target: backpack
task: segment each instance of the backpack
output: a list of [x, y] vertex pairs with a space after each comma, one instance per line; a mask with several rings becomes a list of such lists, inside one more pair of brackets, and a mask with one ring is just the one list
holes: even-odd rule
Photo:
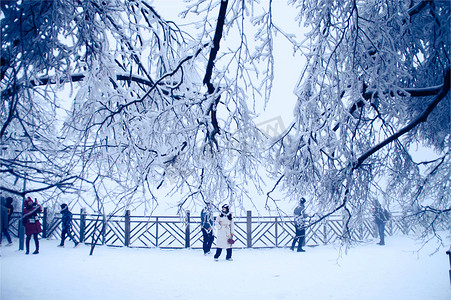
[[386, 209], [383, 209], [383, 215], [385, 219], [385, 221], [389, 221], [391, 217], [391, 216], [390, 212]]

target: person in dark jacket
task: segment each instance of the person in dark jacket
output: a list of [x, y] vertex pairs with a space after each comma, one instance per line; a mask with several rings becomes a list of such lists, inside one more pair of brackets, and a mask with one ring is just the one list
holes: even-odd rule
[[206, 206], [201, 212], [201, 228], [203, 236], [203, 249], [204, 255], [208, 255], [210, 252], [212, 244], [214, 240], [213, 229], [214, 221], [212, 209], [212, 206], [210, 202], [207, 202]]
[[32, 254], [39, 254], [39, 242], [38, 235], [43, 231], [40, 223], [38, 213], [42, 212], [42, 207], [37, 202], [36, 198], [34, 202], [29, 196], [26, 200], [25, 205], [23, 211], [23, 223], [25, 227], [26, 239], [26, 252], [25, 254], [29, 255], [30, 243], [31, 237], [33, 236], [35, 243], [35, 250]]
[[375, 221], [379, 235], [380, 241], [376, 244], [381, 245], [385, 245], [385, 223], [388, 221], [385, 215], [380, 203], [378, 201], [374, 201], [374, 206], [372, 212], [375, 219]]
[[306, 251], [302, 248], [305, 240], [305, 217], [306, 219], [307, 215], [305, 212], [305, 204], [306, 200], [302, 197], [300, 200], [299, 204], [294, 210], [295, 235], [293, 239], [292, 245], [290, 249], [291, 249], [293, 252], [297, 241], [298, 243], [297, 252], [304, 252]]
[[77, 242], [72, 234], [72, 214], [69, 210], [67, 204], [63, 204], [59, 207], [61, 207], [62, 223], [62, 237], [60, 245], [57, 246], [60, 247], [64, 247], [64, 243], [66, 238], [66, 234], [74, 243], [74, 247], [78, 246], [79, 242]]
[[11, 246], [12, 244], [12, 240], [10, 235], [8, 231], [9, 224], [7, 204], [6, 205], [7, 200], [3, 197], [1, 197], [1, 223], [0, 242], [0, 246], [3, 238], [3, 234], [4, 234], [8, 242], [7, 246]]

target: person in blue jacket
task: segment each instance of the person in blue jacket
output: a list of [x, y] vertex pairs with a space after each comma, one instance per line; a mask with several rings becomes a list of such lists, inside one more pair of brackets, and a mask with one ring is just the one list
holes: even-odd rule
[[63, 204], [61, 205], [62, 225], [62, 237], [60, 245], [57, 247], [64, 247], [64, 243], [66, 238], [66, 234], [74, 243], [74, 247], [78, 246], [79, 242], [77, 242], [72, 234], [72, 214], [69, 210], [67, 204]]
[[210, 252], [212, 244], [214, 240], [213, 229], [214, 221], [212, 209], [212, 206], [210, 202], [207, 202], [206, 205], [201, 212], [201, 228], [203, 236], [203, 249], [204, 255], [208, 255]]

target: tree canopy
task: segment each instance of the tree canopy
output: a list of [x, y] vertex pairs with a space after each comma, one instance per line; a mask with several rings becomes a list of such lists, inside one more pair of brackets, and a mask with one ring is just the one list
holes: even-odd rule
[[[298, 100], [293, 123], [286, 135], [273, 145], [271, 155], [277, 162], [275, 170], [281, 173], [278, 184], [295, 194], [309, 194], [324, 216], [339, 210], [345, 210], [351, 216], [348, 225], [361, 220], [359, 216], [364, 215], [380, 195], [389, 203], [396, 202], [406, 214], [427, 219], [428, 226], [437, 220], [449, 222], [450, 202], [450, 111], [449, 88], [450, 3], [445, 1], [401, 1], [388, 3], [384, 1], [293, 1], [299, 11], [299, 21], [305, 23], [309, 29], [305, 52], [307, 63], [296, 88]], [[412, 154], [418, 145], [429, 147], [435, 150], [436, 158], [424, 161], [416, 161]], [[387, 180], [386, 188], [379, 185], [382, 176]]]
[[[154, 191], [166, 186], [183, 196], [175, 201], [181, 210], [210, 201], [216, 204], [227, 202], [238, 204], [249, 196], [248, 185], [266, 195], [266, 201], [278, 201], [274, 191], [282, 191], [288, 200], [305, 196], [320, 219], [338, 211], [346, 214], [349, 227], [356, 226], [376, 200], [384, 199], [387, 205], [396, 205], [408, 216], [434, 232], [435, 224], [451, 224], [450, 177], [450, 1], [340, 1], [318, 0], [288, 1], [287, 8], [296, 10], [299, 28], [284, 28], [273, 20], [273, 1], [190, 1], [179, 13], [189, 21], [190, 26], [171, 21], [158, 13], [158, 0], [153, 6], [144, 1], [102, 0], [76, 1], [30, 1], [1, 1], [1, 112], [1, 191], [20, 195], [40, 193], [55, 202], [65, 193], [77, 194], [79, 202], [101, 211], [106, 200], [114, 203], [118, 209], [149, 205], [149, 201], [158, 201]], [[282, 135], [274, 139], [264, 135], [254, 123], [254, 104], [269, 101], [274, 77], [274, 41], [277, 34], [291, 43], [294, 52], [306, 58], [295, 91], [297, 101], [292, 123]], [[412, 154], [418, 146], [433, 149], [436, 157], [418, 161]], [[71, 104], [63, 124], [58, 121], [67, 98]]]

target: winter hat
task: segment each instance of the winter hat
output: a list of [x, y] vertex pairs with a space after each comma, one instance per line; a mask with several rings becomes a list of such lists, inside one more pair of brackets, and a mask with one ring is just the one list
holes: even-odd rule
[[228, 204], [224, 204], [222, 207], [223, 210], [225, 208], [227, 212], [225, 213], [229, 213], [229, 205]]
[[67, 208], [67, 204], [64, 203], [60, 205], [61, 209], [64, 210]]
[[300, 204], [305, 204], [306, 200], [303, 196], [300, 200]]

